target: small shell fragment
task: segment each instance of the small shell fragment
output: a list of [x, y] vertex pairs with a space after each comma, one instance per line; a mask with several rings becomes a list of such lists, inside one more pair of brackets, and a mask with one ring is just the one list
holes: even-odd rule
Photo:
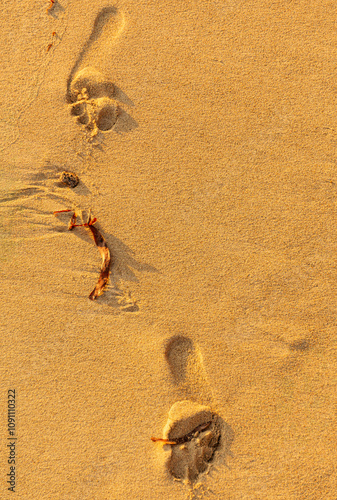
[[71, 172], [63, 171], [60, 176], [60, 182], [61, 182], [71, 188], [75, 188], [78, 184], [79, 182], [79, 178], [76, 174]]

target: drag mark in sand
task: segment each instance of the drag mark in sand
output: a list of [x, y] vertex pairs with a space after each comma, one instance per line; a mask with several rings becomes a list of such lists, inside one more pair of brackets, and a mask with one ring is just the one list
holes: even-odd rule
[[[62, 5], [56, 0], [53, 3], [49, 0], [50, 4], [47, 10], [48, 15], [58, 22], [57, 26], [52, 33], [50, 41], [34, 58], [29, 65], [30, 70], [24, 70], [24, 64], [19, 75], [12, 81], [14, 95], [19, 96], [17, 100], [15, 98], [15, 106], [11, 104], [10, 112], [6, 112], [3, 122], [0, 153], [4, 152], [18, 142], [22, 134], [21, 125], [22, 119], [27, 115], [30, 123], [35, 112], [39, 115], [39, 105], [35, 106], [38, 98], [53, 60], [53, 53], [56, 48], [62, 41], [68, 29], [69, 17], [69, 11], [68, 6], [71, 0], [63, 0]], [[26, 43], [29, 44], [31, 39], [41, 29], [40, 24], [41, 20], [39, 16], [34, 19], [26, 16], [27, 29], [24, 30]], [[22, 58], [25, 59], [25, 52], [23, 52]], [[18, 33], [19, 40], [22, 33]], [[17, 38], [14, 32], [13, 37]], [[20, 49], [18, 46], [16, 52]]]
[[73, 189], [74, 188], [79, 184], [79, 178], [76, 173], [71, 172], [63, 171], [60, 176], [60, 181], [61, 183], [66, 185]]

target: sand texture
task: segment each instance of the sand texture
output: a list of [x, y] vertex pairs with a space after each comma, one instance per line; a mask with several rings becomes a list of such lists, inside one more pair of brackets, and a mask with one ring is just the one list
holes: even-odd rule
[[[119, 0], [115, 3], [99, 0], [32, 0], [1, 3], [1, 91], [0, 192], [1, 224], [0, 475], [0, 499], [37, 500], [337, 500], [336, 461], [337, 334], [336, 329], [337, 255], [337, 108], [336, 104], [337, 44], [336, 4], [325, 0], [278, 1], [264, 0]], [[8, 432], [8, 391], [15, 391], [15, 436]], [[11, 451], [15, 452], [15, 493], [8, 490]]]

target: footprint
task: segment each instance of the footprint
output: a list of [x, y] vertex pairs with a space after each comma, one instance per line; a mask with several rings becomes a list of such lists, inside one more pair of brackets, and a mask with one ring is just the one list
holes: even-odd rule
[[[105, 39], [105, 45], [111, 45], [111, 42], [118, 39], [123, 30], [125, 25], [125, 21], [123, 13], [116, 8], [111, 6], [108, 6], [99, 11], [95, 19], [91, 33], [87, 41], [86, 41], [71, 70], [67, 82], [67, 92], [66, 96], [67, 102], [71, 102], [70, 95], [70, 89], [71, 83], [75, 76], [79, 71], [81, 67], [91, 67], [97, 60], [97, 52], [106, 53], [106, 50], [98, 50], [97, 44], [100, 41], [102, 45], [102, 38]], [[105, 49], [105, 47], [100, 47], [101, 49]]]
[[191, 339], [183, 336], [176, 336], [168, 340], [165, 351], [165, 356], [170, 369], [176, 391], [176, 396], [180, 398], [189, 399], [196, 402], [210, 405], [213, 401], [212, 396], [212, 392], [204, 366], [202, 354], [199, 346], [194, 344]]
[[230, 454], [230, 448], [234, 434], [230, 427], [211, 407], [213, 401], [211, 387], [208, 381], [200, 347], [187, 337], [181, 336], [176, 336], [168, 340], [165, 350], [165, 355], [172, 376], [174, 387], [178, 401], [174, 403], [169, 412], [168, 419], [163, 431], [163, 438], [159, 440], [170, 447], [166, 464], [171, 475], [176, 479], [191, 484], [195, 483], [200, 474], [208, 471], [217, 450], [222, 450], [224, 456]]
[[111, 130], [116, 123], [120, 110], [118, 103], [113, 97], [115, 93], [115, 88], [113, 83], [106, 77], [98, 71], [90, 67], [86, 67], [77, 73], [70, 85], [71, 114], [76, 117], [78, 122], [86, 127], [87, 130], [90, 130], [93, 137], [97, 135], [99, 130], [104, 131]]
[[91, 34], [78, 57], [68, 77], [66, 99], [70, 106], [71, 114], [84, 129], [91, 132], [92, 137], [97, 136], [99, 132], [108, 132], [114, 127], [117, 132], [123, 132], [128, 131], [137, 126], [136, 122], [121, 108], [117, 101], [129, 105], [133, 105], [132, 101], [112, 82], [110, 78], [97, 69], [91, 64], [97, 64], [97, 53], [102, 54], [100, 66], [104, 65], [104, 58], [110, 51], [110, 46], [118, 39], [124, 28], [125, 22], [123, 13], [114, 7], [105, 7], [97, 14]]
[[172, 476], [187, 483], [192, 483], [196, 481], [200, 473], [206, 472], [209, 468], [209, 464], [212, 459], [220, 441], [221, 431], [220, 418], [212, 411], [210, 407], [197, 404], [188, 400], [176, 402], [169, 411], [168, 420], [163, 432], [163, 438], [175, 444], [171, 445], [171, 452], [167, 462], [167, 467]]

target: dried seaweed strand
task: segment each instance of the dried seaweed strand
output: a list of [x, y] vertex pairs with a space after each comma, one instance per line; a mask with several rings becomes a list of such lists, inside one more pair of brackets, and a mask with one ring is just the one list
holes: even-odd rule
[[201, 424], [187, 434], [179, 438], [178, 438], [174, 441], [172, 441], [168, 439], [151, 437], [152, 442], [161, 442], [164, 444], [176, 445], [191, 441], [195, 436], [195, 434], [201, 432], [205, 430], [210, 426], [211, 422], [210, 420], [209, 422]]
[[94, 225], [93, 225], [96, 221], [96, 219], [91, 220], [91, 218], [89, 215], [88, 227], [91, 231], [93, 235], [95, 243], [102, 258], [102, 263], [100, 275], [97, 283], [95, 287], [89, 296], [89, 299], [94, 300], [103, 293], [106, 286], [108, 282], [110, 270], [111, 261], [111, 257], [109, 249], [104, 238]]
[[[69, 223], [69, 230], [71, 230], [75, 227], [88, 227], [92, 234], [96, 245], [100, 253], [102, 260], [101, 270], [98, 281], [95, 287], [89, 296], [89, 300], [94, 300], [102, 294], [108, 282], [110, 271], [111, 261], [111, 257], [109, 249], [103, 236], [94, 225], [97, 220], [96, 218], [91, 219], [91, 215], [89, 212], [88, 221], [83, 224], [76, 224], [76, 213], [74, 212], [71, 219]], [[72, 210], [63, 210], [59, 211], [53, 213], [55, 214], [63, 212], [69, 212]]]

